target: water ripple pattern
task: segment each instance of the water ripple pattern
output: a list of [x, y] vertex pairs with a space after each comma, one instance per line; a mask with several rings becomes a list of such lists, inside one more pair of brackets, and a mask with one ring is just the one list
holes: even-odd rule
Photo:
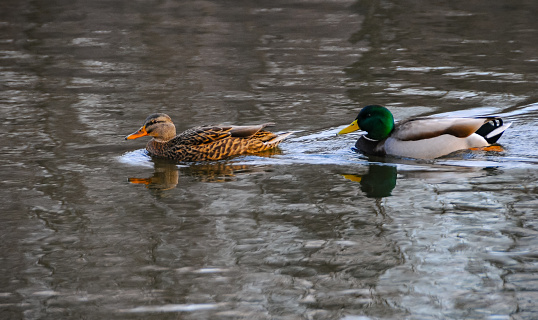
[[[538, 319], [537, 133], [538, 115], [538, 13], [535, 1], [414, 1], [296, 0], [242, 1], [236, 0], [170, 1], [4, 0], [0, 2], [0, 112], [2, 116], [0, 219], [0, 319], [384, 319]], [[351, 150], [360, 133], [337, 135], [368, 104], [387, 105], [398, 121], [413, 116], [469, 116], [497, 114], [513, 124], [499, 141], [500, 151], [463, 150], [432, 161], [391, 158], [369, 158]], [[125, 141], [124, 137], [138, 129], [149, 113], [169, 113], [179, 131], [203, 124], [250, 125], [275, 121], [274, 132], [295, 132], [275, 150], [213, 162], [178, 163], [152, 158], [145, 152], [145, 138]]]

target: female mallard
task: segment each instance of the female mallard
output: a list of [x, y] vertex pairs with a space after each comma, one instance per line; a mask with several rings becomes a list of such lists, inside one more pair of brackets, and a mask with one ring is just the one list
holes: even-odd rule
[[496, 142], [511, 124], [503, 124], [502, 118], [494, 117], [457, 118], [416, 118], [403, 121], [395, 125], [393, 116], [389, 110], [384, 107], [376, 105], [369, 105], [362, 109], [353, 123], [339, 132], [339, 134], [344, 134], [358, 130], [363, 130], [368, 133], [357, 140], [355, 147], [361, 152], [367, 155], [383, 156], [388, 155], [421, 159], [431, 159], [443, 156], [458, 150], [473, 148], [484, 147]]
[[217, 160], [236, 155], [259, 152], [277, 147], [279, 143], [292, 133], [290, 132], [278, 135], [261, 129], [275, 124], [269, 123], [253, 126], [207, 126], [195, 127], [177, 135], [175, 126], [168, 115], [161, 113], [151, 114], [146, 118], [142, 127], [135, 133], [128, 135], [125, 139], [134, 139], [144, 136], [154, 137], [147, 143], [146, 148], [150, 155], [180, 161], [192, 162], [196, 161]]

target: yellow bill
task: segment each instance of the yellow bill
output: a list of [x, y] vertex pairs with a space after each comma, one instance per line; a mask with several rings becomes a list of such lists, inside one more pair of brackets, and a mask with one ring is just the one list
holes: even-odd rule
[[359, 130], [360, 130], [359, 126], [358, 125], [358, 120], [355, 120], [347, 127], [338, 132], [338, 134], [345, 134]]
[[356, 182], [361, 182], [362, 178], [362, 176], [360, 176], [352, 174], [345, 174], [342, 176], [346, 179]]

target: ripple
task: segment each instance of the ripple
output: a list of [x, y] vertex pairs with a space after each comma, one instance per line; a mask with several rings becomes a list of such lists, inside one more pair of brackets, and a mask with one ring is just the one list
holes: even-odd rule
[[149, 313], [172, 312], [191, 312], [198, 311], [216, 309], [224, 304], [166, 304], [168, 305], [156, 306], [146, 306], [138, 307], [130, 309], [125, 309], [119, 310], [120, 312], [131, 313]]
[[123, 155], [117, 158], [120, 163], [122, 163], [134, 166], [140, 166], [153, 168], [153, 164], [151, 160], [151, 158], [147, 153], [145, 149], [139, 149], [137, 150], [136, 150], [124, 153]]

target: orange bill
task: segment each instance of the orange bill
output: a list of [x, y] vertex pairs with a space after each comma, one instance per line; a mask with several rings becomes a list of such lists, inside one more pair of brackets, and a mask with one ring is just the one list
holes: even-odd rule
[[147, 185], [151, 184], [152, 181], [150, 180], [153, 178], [130, 178], [127, 180], [131, 183], [136, 184], [142, 184]]
[[145, 127], [141, 127], [139, 130], [125, 137], [125, 140], [137, 139], [137, 138], [148, 135], [147, 131], [146, 131]]

